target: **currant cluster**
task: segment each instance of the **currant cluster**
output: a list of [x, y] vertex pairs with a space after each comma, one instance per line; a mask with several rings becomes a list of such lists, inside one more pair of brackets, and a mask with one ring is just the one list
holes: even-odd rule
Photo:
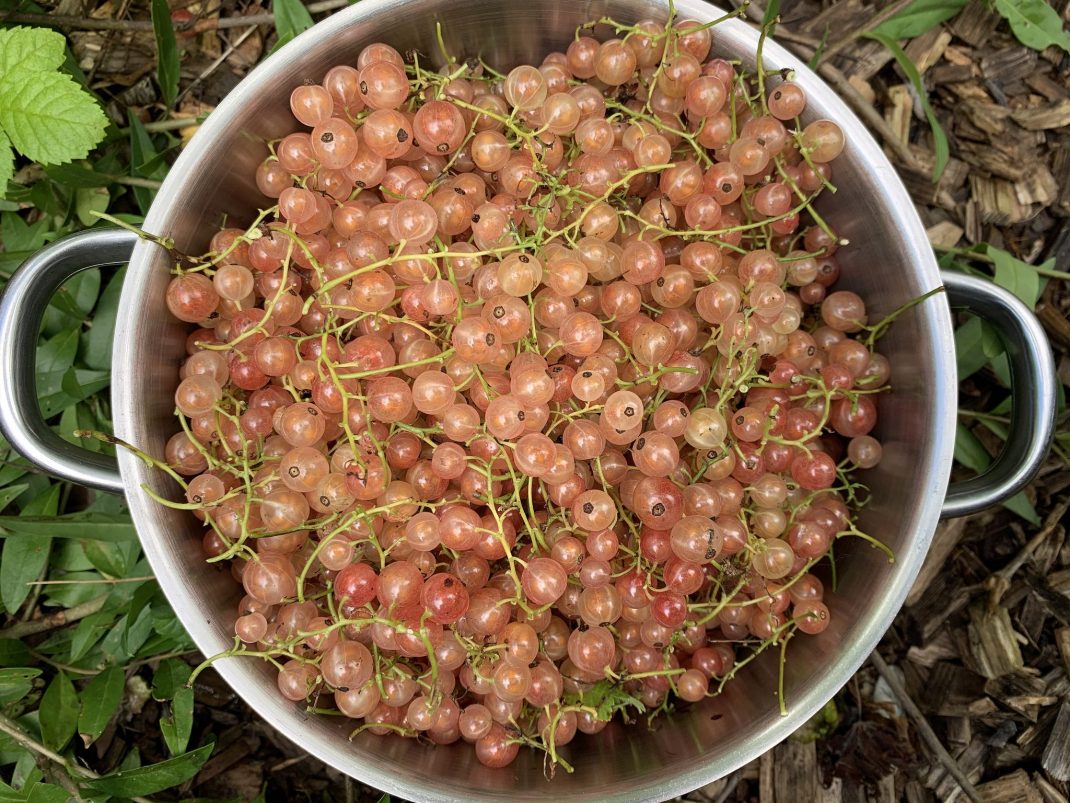
[[274, 143], [255, 180], [273, 204], [248, 228], [219, 230], [204, 258], [180, 260], [166, 294], [170, 312], [193, 325], [175, 399], [181, 428], [166, 445], [166, 464], [185, 487], [186, 507], [204, 523], [203, 551], [243, 585], [232, 652], [271, 660], [286, 698], [359, 721], [359, 730], [471, 742], [484, 765], [504, 767], [526, 743], [568, 769], [558, 750], [579, 732], [597, 734], [617, 710], [658, 711], [711, 696], [761, 650], [798, 634], [819, 634], [830, 623], [822, 583], [810, 570], [854, 524], [860, 489], [850, 472], [879, 463], [875, 399], [890, 377], [862, 298], [834, 286], [840, 242], [812, 206], [845, 144], [841, 128], [829, 119], [801, 124], [807, 97], [789, 74], [748, 73], [711, 52], [711, 25], [686, 21], [610, 24], [617, 37], [599, 42], [582, 29], [567, 49], [503, 75], [475, 60], [432, 69], [380, 42], [292, 92], [289, 105], [302, 129]]

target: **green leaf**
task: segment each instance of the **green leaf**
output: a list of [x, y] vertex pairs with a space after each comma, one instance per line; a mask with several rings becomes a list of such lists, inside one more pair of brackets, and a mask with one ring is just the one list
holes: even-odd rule
[[278, 40], [272, 51], [273, 52], [305, 30], [309, 29], [314, 24], [311, 15], [300, 0], [274, 0], [273, 9]]
[[126, 270], [125, 266], [116, 272], [101, 295], [93, 315], [93, 323], [85, 337], [85, 350], [84, 355], [85, 363], [91, 368], [106, 370], [111, 369], [111, 360], [113, 336], [121, 292]]
[[0, 672], [0, 704], [14, 702], [25, 696], [33, 688], [32, 680], [41, 675], [41, 670], [34, 668], [2, 668]]
[[[15, 535], [5, 540], [0, 558], [0, 598], [8, 612], [15, 613], [32, 590], [29, 584], [38, 579], [44, 572], [51, 548], [51, 538], [46, 536]], [[11, 517], [17, 521], [26, 516], [54, 516], [58, 508], [61, 486], [57, 484], [50, 486], [26, 505], [18, 517]]]
[[184, 687], [191, 674], [191, 669], [189, 665], [182, 661], [173, 658], [162, 661], [154, 674], [152, 692], [153, 697], [159, 701], [172, 700], [178, 690]]
[[70, 640], [69, 658], [70, 662], [76, 662], [85, 657], [113, 625], [117, 617], [117, 611], [105, 609], [89, 615], [77, 623], [72, 632]]
[[82, 708], [78, 723], [78, 731], [86, 746], [92, 744], [101, 734], [117, 711], [121, 702], [125, 681], [124, 669], [116, 665], [105, 670], [91, 680], [84, 688], [82, 694]]
[[17, 612], [32, 590], [32, 583], [40, 577], [46, 568], [51, 546], [51, 538], [39, 536], [14, 535], [4, 539], [0, 564], [0, 597], [6, 610], [11, 613]]
[[68, 187], [79, 188], [93, 188], [106, 187], [114, 181], [114, 177], [97, 172], [84, 166], [86, 162], [81, 163], [49, 166], [45, 168], [45, 173], [53, 180]]
[[1018, 259], [1006, 251], [987, 244], [986, 249], [987, 255], [993, 258], [995, 267], [995, 282], [1002, 287], [1013, 293], [1031, 309], [1035, 307], [1042, 291], [1040, 277], [1033, 266]]
[[177, 96], [179, 83], [179, 57], [175, 32], [171, 17], [171, 12], [167, 0], [152, 0], [151, 14], [157, 49], [157, 78], [165, 105], [171, 108]]
[[960, 382], [972, 375], [992, 359], [1002, 353], [1004, 348], [997, 329], [987, 322], [979, 318], [972, 318], [955, 331], [956, 359], [958, 378]]
[[82, 225], [89, 228], [99, 221], [94, 212], [105, 213], [110, 203], [110, 192], [105, 188], [80, 188], [75, 191], [75, 207], [78, 218]]
[[1061, 18], [1052, 6], [1044, 0], [995, 0], [995, 8], [1009, 23], [1012, 31], [1021, 43], [1036, 50], [1042, 50], [1051, 45], [1055, 45], [1070, 53], [1070, 35], [1064, 30]]
[[73, 328], [59, 333], [38, 346], [36, 355], [37, 367], [37, 390], [39, 398], [55, 393], [61, 389], [63, 376], [73, 364], [77, 354], [78, 342], [78, 330]]
[[981, 442], [971, 430], [963, 424], [957, 424], [954, 451], [954, 459], [974, 472], [979, 474], [989, 467], [993, 459]]
[[66, 39], [60, 34], [47, 28], [33, 27], [15, 27], [0, 30], [0, 78], [14, 70], [45, 72], [55, 70], [61, 66], [65, 59]]
[[30, 485], [23, 483], [21, 484], [11, 485], [0, 489], [0, 511], [3, 511], [10, 503], [24, 492]]
[[32, 657], [26, 646], [19, 639], [5, 638], [0, 638], [0, 667], [18, 666], [32, 662]]
[[161, 732], [169, 751], [173, 755], [182, 753], [186, 748], [192, 732], [194, 695], [191, 688], [180, 688], [176, 692], [170, 707], [170, 716], [162, 717], [159, 721]]
[[96, 779], [85, 781], [82, 785], [82, 789], [90, 793], [128, 798], [136, 796], [150, 795], [180, 784], [193, 777], [208, 759], [215, 745], [210, 744], [159, 763], [126, 771], [121, 771]]
[[767, 27], [773, 24], [780, 12], [780, 0], [771, 0], [767, 4], [762, 23], [763, 28]]
[[611, 683], [607, 680], [601, 680], [579, 695], [569, 693], [566, 697], [570, 702], [596, 709], [598, 720], [605, 721], [611, 719], [614, 714], [629, 707], [634, 707], [639, 714], [647, 710], [639, 698], [625, 691], [621, 686]]
[[128, 516], [118, 516], [110, 514], [75, 513], [56, 516], [38, 516], [22, 517], [0, 516], [0, 531], [0, 538], [9, 533], [35, 535], [48, 535], [53, 537], [113, 541], [127, 541], [137, 539], [136, 531]]
[[[132, 109], [128, 109], [128, 118], [130, 130], [131, 156], [130, 172], [132, 177], [139, 177], [157, 179], [161, 178], [166, 171], [163, 165], [152, 170], [148, 166], [155, 158], [157, 154], [151, 138]], [[155, 195], [155, 191], [145, 187], [133, 187], [134, 196], [142, 213], [146, 213]]]
[[98, 104], [68, 76], [57, 72], [34, 72], [24, 67], [10, 70], [0, 79], [0, 123], [14, 147], [29, 159], [46, 164], [59, 164], [83, 157], [103, 139], [107, 119]]
[[126, 560], [127, 556], [126, 542], [86, 540], [83, 544], [85, 555], [95, 568], [104, 575], [115, 578], [122, 578], [127, 572]]
[[77, 694], [70, 680], [63, 671], [59, 671], [42, 696], [39, 711], [42, 738], [45, 745], [57, 751], [62, 750], [76, 730], [79, 714], [79, 702]]
[[99, 295], [101, 281], [100, 270], [96, 268], [91, 268], [77, 273], [62, 286], [58, 294], [69, 298], [78, 317], [78, 324], [91, 313]]
[[26, 799], [27, 803], [66, 803], [70, 800], [70, 796], [67, 791], [58, 786], [42, 783], [37, 783], [31, 789]]
[[929, 101], [926, 89], [916, 66], [892, 37], [875, 30], [864, 35], [883, 44], [891, 53], [912, 84], [921, 101], [922, 107], [932, 131], [935, 155], [933, 174], [934, 183], [940, 178], [949, 160], [949, 145], [947, 137], [938, 120]]
[[25, 250], [34, 251], [43, 247], [48, 231], [48, 220], [43, 217], [33, 224], [26, 224], [18, 214], [6, 213], [0, 216], [0, 232], [5, 248], [9, 250]]
[[893, 39], [909, 39], [924, 33], [956, 15], [966, 4], [967, 0], [915, 0], [873, 30]]
[[5, 197], [8, 183], [14, 176], [14, 154], [10, 142], [4, 133], [0, 130], [0, 198]]
[[1033, 505], [1023, 491], [1009, 498], [1001, 503], [1002, 507], [1015, 513], [1024, 519], [1037, 526], [1041, 525], [1041, 520]]

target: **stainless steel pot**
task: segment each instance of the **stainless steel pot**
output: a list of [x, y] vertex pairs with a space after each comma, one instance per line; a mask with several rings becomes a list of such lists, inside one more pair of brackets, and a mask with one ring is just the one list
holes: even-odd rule
[[[875, 318], [944, 283], [950, 303], [982, 314], [999, 328], [1006, 342], [1014, 383], [1013, 433], [1005, 451], [984, 476], [948, 488], [956, 421], [956, 374], [950, 310], [942, 295], [917, 307], [897, 322], [879, 346], [892, 362], [894, 392], [882, 399], [879, 430], [885, 460], [865, 478], [874, 491], [861, 526], [895, 550], [895, 563], [860, 542], [837, 544], [841, 584], [831, 600], [832, 624], [822, 636], [792, 641], [785, 681], [787, 716], [778, 714], [776, 657], [759, 660], [728, 686], [724, 694], [664, 720], [657, 728], [613, 726], [595, 738], [579, 739], [563, 750], [577, 771], [545, 780], [541, 758], [530, 751], [508, 769], [492, 771], [480, 766], [468, 746], [431, 749], [414, 741], [365, 735], [348, 742], [349, 724], [334, 717], [310, 717], [278, 695], [270, 668], [253, 660], [231, 659], [215, 664], [225, 680], [267, 721], [311, 753], [359, 780], [402, 797], [430, 801], [493, 799], [659, 800], [694, 789], [737, 768], [791, 734], [845, 683], [885, 633], [915, 578], [940, 515], [960, 515], [987, 507], [1019, 489], [1033, 474], [1046, 450], [1053, 428], [1054, 372], [1046, 337], [1029, 310], [1002, 289], [959, 274], [940, 275], [911, 200], [879, 147], [843, 102], [793, 55], [770, 41], [765, 48], [767, 67], [794, 69], [809, 98], [806, 118], [829, 117], [843, 124], [849, 145], [834, 167], [839, 192], [820, 201], [823, 214], [852, 244], [840, 251], [844, 286], [863, 294]], [[230, 646], [238, 590], [227, 574], [202, 562], [193, 518], [154, 503], [142, 488], [173, 494], [165, 478], [123, 451], [115, 462], [62, 441], [42, 422], [34, 391], [34, 337], [48, 299], [62, 281], [83, 268], [130, 261], [116, 329], [112, 399], [116, 435], [158, 456], [174, 426], [172, 397], [184, 343], [184, 327], [170, 318], [163, 301], [170, 266], [162, 249], [122, 231], [94, 230], [56, 243], [29, 260], [12, 279], [0, 306], [0, 426], [13, 447], [45, 471], [75, 482], [126, 495], [143, 546], [166, 595], [198, 646], [208, 656]], [[442, 22], [449, 51], [463, 57], [479, 55], [500, 68], [538, 60], [548, 50], [565, 48], [577, 25], [606, 14], [626, 22], [668, 16], [663, 0], [524, 0], [363, 0], [304, 33], [248, 76], [213, 113], [174, 165], [144, 224], [147, 231], [173, 237], [180, 250], [200, 252], [220, 220], [249, 221], [252, 209], [266, 204], [251, 181], [267, 140], [291, 131], [287, 99], [292, 88], [337, 63], [353, 62], [361, 46], [379, 40], [435, 58], [434, 22]], [[735, 19], [714, 28], [714, 51], [753, 67], [758, 34]], [[698, 0], [676, 0], [681, 17], [710, 21], [722, 12]]]

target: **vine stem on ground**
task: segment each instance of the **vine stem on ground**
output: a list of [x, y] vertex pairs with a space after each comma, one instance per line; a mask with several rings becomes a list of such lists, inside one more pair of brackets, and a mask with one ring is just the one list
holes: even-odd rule
[[42, 632], [77, 621], [99, 611], [103, 606], [109, 595], [104, 594], [74, 607], [49, 614], [39, 619], [18, 623], [4, 630], [0, 630], [0, 638], [7, 638], [16, 639]]
[[940, 762], [959, 785], [965, 795], [974, 803], [984, 803], [984, 799], [969, 780], [959, 765], [946, 749], [917, 705], [910, 696], [902, 682], [875, 649], [871, 654], [869, 660], [888, 684], [897, 701], [913, 723], [922, 738], [934, 753]]
[[[0, 713], [0, 731], [8, 735], [24, 748], [45, 758], [57, 765], [69, 773], [88, 779], [96, 779], [100, 777], [97, 773], [87, 768], [74, 764], [63, 756], [48, 748], [34, 739], [19, 727], [17, 723]], [[148, 798], [135, 796], [130, 799], [139, 803], [153, 803]]]

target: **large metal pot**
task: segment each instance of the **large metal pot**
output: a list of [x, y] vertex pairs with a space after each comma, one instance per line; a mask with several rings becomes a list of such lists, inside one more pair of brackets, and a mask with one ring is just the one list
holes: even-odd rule
[[[939, 518], [979, 510], [1017, 490], [1031, 477], [1046, 449], [1053, 427], [1054, 371], [1046, 340], [1032, 313], [1003, 290], [960, 274], [940, 275], [911, 200], [881, 150], [842, 101], [792, 54], [770, 41], [764, 48], [768, 68], [794, 68], [809, 97], [806, 118], [829, 117], [843, 124], [849, 145], [834, 167], [838, 193], [821, 199], [821, 212], [851, 244], [840, 251], [844, 286], [863, 294], [875, 318], [944, 283], [950, 304], [969, 308], [993, 321], [1005, 338], [1015, 384], [1012, 438], [1004, 453], [985, 476], [948, 488], [956, 421], [956, 369], [949, 303], [942, 295], [917, 306], [895, 324], [879, 346], [892, 362], [894, 391], [882, 400], [879, 434], [886, 448], [883, 463], [866, 477], [874, 496], [862, 516], [862, 527], [894, 549], [895, 563], [861, 542], [838, 543], [839, 587], [831, 598], [832, 624], [822, 636], [792, 641], [785, 679], [786, 716], [778, 713], [776, 656], [764, 656], [728, 685], [725, 694], [679, 712], [650, 731], [642, 724], [612, 727], [595, 738], [579, 738], [563, 750], [577, 771], [544, 779], [542, 758], [531, 750], [505, 770], [486, 770], [466, 745], [431, 749], [415, 741], [364, 734], [348, 742], [349, 723], [336, 717], [310, 717], [277, 694], [271, 668], [256, 660], [228, 659], [215, 664], [222, 676], [262, 717], [309, 752], [363, 782], [406, 798], [433, 801], [490, 799], [655, 800], [686, 792], [736, 769], [789, 735], [840, 689], [870, 652], [893, 619], [916, 576]], [[61, 282], [82, 268], [130, 261], [118, 318], [114, 351], [113, 413], [116, 435], [158, 456], [174, 426], [172, 397], [185, 334], [163, 305], [169, 266], [164, 250], [120, 230], [93, 231], [56, 243], [28, 261], [10, 282], [0, 313], [0, 426], [14, 448], [52, 475], [125, 495], [145, 549], [166, 596], [201, 650], [208, 656], [229, 648], [238, 592], [228, 575], [202, 561], [193, 517], [155, 504], [143, 489], [174, 493], [164, 477], [123, 451], [117, 463], [63, 442], [43, 423], [33, 387], [34, 337], [49, 296]], [[499, 68], [538, 60], [548, 50], [565, 48], [577, 25], [606, 14], [626, 22], [668, 16], [663, 0], [524, 0], [363, 0], [304, 33], [248, 76], [208, 119], [173, 167], [144, 224], [145, 230], [172, 238], [183, 252], [201, 252], [220, 220], [249, 221], [253, 209], [267, 204], [251, 181], [265, 151], [264, 141], [292, 131], [287, 99], [292, 88], [337, 63], [354, 62], [360, 47], [377, 39], [436, 58], [435, 23], [441, 21], [449, 50], [462, 57], [480, 55]], [[714, 28], [714, 51], [753, 67], [758, 34], [735, 19]], [[698, 0], [677, 0], [681, 17], [711, 21], [722, 11]]]

